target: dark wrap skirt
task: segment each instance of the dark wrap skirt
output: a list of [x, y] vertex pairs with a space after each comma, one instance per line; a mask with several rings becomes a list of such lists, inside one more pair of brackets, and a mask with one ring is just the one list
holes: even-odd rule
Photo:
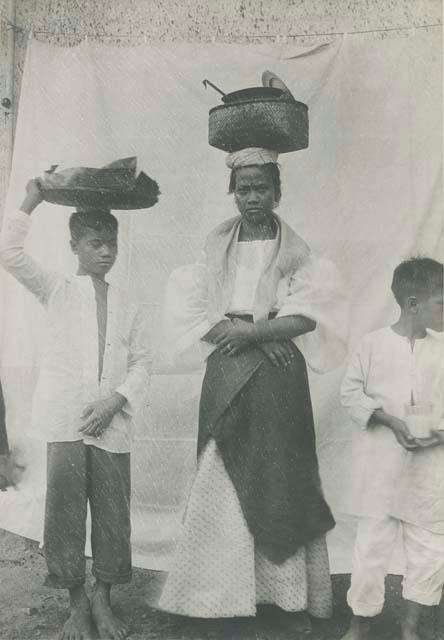
[[315, 446], [313, 417], [305, 359], [294, 345], [294, 358], [287, 367], [273, 365], [259, 348], [253, 347], [234, 357], [226, 356], [216, 350], [208, 359], [200, 402], [198, 452], [201, 453], [210, 439], [215, 439], [226, 470], [236, 490], [247, 525], [258, 547], [272, 562], [280, 564], [293, 555], [300, 547], [334, 527], [335, 523], [322, 492]]

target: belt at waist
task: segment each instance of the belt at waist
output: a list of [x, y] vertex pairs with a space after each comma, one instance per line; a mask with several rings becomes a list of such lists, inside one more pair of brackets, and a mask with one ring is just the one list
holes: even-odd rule
[[[253, 323], [254, 319], [252, 314], [242, 314], [230, 313], [226, 313], [225, 316], [231, 320], [234, 319], [239, 319], [248, 322]], [[277, 314], [277, 310], [269, 313], [268, 318], [270, 320], [276, 318]]]

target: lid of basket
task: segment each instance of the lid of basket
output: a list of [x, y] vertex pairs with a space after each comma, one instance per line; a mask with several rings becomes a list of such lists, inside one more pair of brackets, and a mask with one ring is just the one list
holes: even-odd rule
[[232, 92], [222, 97], [222, 101], [226, 104], [230, 104], [246, 100], [280, 99], [293, 99], [286, 92], [281, 89], [272, 87], [251, 87]]

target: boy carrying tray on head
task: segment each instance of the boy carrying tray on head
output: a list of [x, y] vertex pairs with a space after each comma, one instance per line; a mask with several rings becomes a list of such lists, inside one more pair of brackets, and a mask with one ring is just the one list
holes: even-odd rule
[[439, 605], [444, 583], [444, 340], [432, 331], [443, 332], [443, 264], [429, 258], [413, 258], [402, 263], [394, 270], [392, 291], [401, 309], [399, 320], [392, 326], [375, 331], [364, 337], [348, 368], [342, 387], [342, 402], [363, 431], [356, 434], [353, 482], [355, 500], [350, 512], [359, 517], [357, 537], [354, 550], [351, 585], [347, 598], [353, 613], [351, 625], [343, 640], [363, 640], [368, 638], [370, 619], [381, 612], [384, 602], [384, 581], [399, 532], [402, 536], [406, 565], [403, 584], [403, 597], [408, 602], [402, 624], [402, 640], [419, 640], [418, 629], [421, 612], [425, 606]]
[[[70, 218], [71, 247], [78, 260], [77, 276], [67, 276], [46, 271], [24, 251], [24, 244], [31, 222], [30, 214], [43, 199], [38, 179], [28, 182], [26, 196], [19, 212], [7, 219], [3, 233], [1, 259], [5, 268], [39, 299], [47, 311], [47, 332], [39, 378], [33, 401], [33, 429], [47, 441], [47, 487], [44, 546], [48, 569], [47, 586], [69, 589], [71, 614], [60, 636], [65, 640], [84, 640], [92, 637], [93, 620], [101, 638], [120, 640], [127, 635], [129, 627], [113, 615], [110, 604], [111, 585], [131, 581], [130, 510], [130, 449], [132, 416], [146, 401], [151, 358], [146, 332], [146, 324], [139, 309], [127, 301], [125, 294], [106, 282], [105, 277], [117, 258], [118, 222], [109, 211], [76, 211]], [[95, 583], [90, 603], [84, 588], [85, 566], [86, 514], [89, 501], [92, 525], [91, 542]]]

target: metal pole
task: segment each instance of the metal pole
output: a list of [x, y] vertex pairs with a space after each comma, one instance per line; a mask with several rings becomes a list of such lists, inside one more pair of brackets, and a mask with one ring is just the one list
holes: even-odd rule
[[8, 72], [6, 80], [6, 95], [1, 97], [5, 100], [9, 100], [10, 104], [9, 109], [3, 105], [5, 110], [7, 121], [6, 125], [8, 154], [7, 161], [7, 166], [5, 166], [6, 176], [9, 181], [11, 167], [14, 141], [15, 117], [18, 108], [15, 102], [14, 88], [15, 66], [15, 49], [16, 31], [15, 27], [16, 21], [16, 0], [7, 0], [6, 8], [9, 25], [7, 40], [7, 51], [6, 60]]
[[[6, 94], [1, 99], [6, 119], [5, 127], [6, 131], [5, 141], [6, 151], [5, 165], [3, 169], [5, 176], [5, 193], [1, 194], [4, 200], [6, 196], [6, 185], [9, 181], [12, 161], [14, 138], [14, 132], [16, 107], [14, 100], [15, 51], [15, 43], [16, 5], [15, 0], [8, 0], [5, 7], [9, 27], [7, 35], [6, 48], [6, 63], [7, 67], [6, 82]], [[9, 452], [9, 446], [6, 426], [4, 401], [0, 383], [0, 455], [7, 455]]]

